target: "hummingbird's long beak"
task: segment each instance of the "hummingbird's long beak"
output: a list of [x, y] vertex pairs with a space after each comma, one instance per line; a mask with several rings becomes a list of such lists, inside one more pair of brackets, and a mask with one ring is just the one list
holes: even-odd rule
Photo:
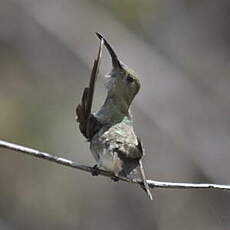
[[96, 35], [97, 35], [99, 39], [103, 39], [104, 41], [104, 43], [110, 55], [112, 60], [112, 64], [114, 68], [118, 68], [122, 69], [122, 65], [121, 65], [120, 61], [119, 61], [117, 56], [113, 49], [107, 41], [101, 34], [97, 32]]

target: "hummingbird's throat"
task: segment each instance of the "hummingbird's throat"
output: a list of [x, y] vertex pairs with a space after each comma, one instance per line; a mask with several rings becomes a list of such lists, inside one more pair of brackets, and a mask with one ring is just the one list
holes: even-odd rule
[[117, 93], [109, 95], [108, 96], [105, 102], [106, 105], [107, 103], [113, 107], [114, 107], [122, 113], [127, 114], [128, 114], [129, 108], [131, 104], [131, 102], [128, 97], [123, 96], [125, 95], [116, 94]]

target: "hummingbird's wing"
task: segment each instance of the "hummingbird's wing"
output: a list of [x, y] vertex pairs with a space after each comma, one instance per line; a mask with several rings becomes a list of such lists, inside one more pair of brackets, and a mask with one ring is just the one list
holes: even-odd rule
[[152, 195], [149, 188], [148, 183], [147, 183], [145, 174], [141, 159], [144, 154], [144, 150], [142, 146], [141, 142], [138, 137], [137, 139], [138, 143], [135, 147], [132, 147], [125, 152], [122, 152], [118, 150], [118, 155], [122, 160], [124, 163], [122, 169], [123, 167], [121, 174], [123, 173], [126, 175], [123, 175], [131, 179], [135, 179], [140, 178], [141, 180], [141, 186], [147, 194], [152, 201]]
[[76, 111], [76, 116], [77, 120], [79, 123], [79, 127], [81, 132], [87, 139], [91, 139], [92, 137], [96, 132], [99, 128], [101, 126], [96, 118], [91, 113], [92, 106], [94, 93], [95, 83], [97, 78], [102, 51], [103, 43], [104, 45], [104, 41], [105, 40], [101, 39], [100, 45], [97, 57], [94, 63], [89, 84], [89, 86], [84, 89], [81, 101], [81, 103], [77, 106]]
[[[152, 196], [150, 192], [148, 184], [147, 184], [145, 175], [141, 160], [144, 154], [144, 150], [141, 142], [139, 138], [135, 134], [132, 126], [123, 122], [117, 124], [112, 126], [108, 129], [103, 130], [103, 128], [99, 131], [97, 140], [95, 144], [95, 148], [102, 147], [97, 151], [100, 159], [100, 154], [106, 149], [108, 153], [112, 153], [113, 157], [114, 165], [113, 171], [116, 175], [126, 177], [130, 179], [134, 179], [141, 182], [141, 186], [152, 200]], [[103, 132], [103, 134], [99, 133]]]
[[141, 159], [140, 161], [139, 159], [139, 163], [138, 167], [140, 174], [143, 184], [141, 186], [147, 194], [152, 201], [152, 198], [153, 200], [152, 195], [150, 191], [148, 183], [147, 183], [145, 175], [144, 170], [142, 163]]

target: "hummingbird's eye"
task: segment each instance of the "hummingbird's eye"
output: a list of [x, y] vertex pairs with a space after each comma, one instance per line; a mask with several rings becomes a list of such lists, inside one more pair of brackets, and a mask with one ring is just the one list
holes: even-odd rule
[[129, 75], [128, 75], [126, 79], [128, 83], [132, 83], [134, 80], [134, 78]]

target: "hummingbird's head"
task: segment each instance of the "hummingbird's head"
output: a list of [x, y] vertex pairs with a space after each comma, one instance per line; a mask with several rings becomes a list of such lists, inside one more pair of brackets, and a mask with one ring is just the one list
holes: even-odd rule
[[104, 40], [104, 43], [110, 55], [111, 56], [113, 69], [109, 75], [109, 80], [106, 85], [108, 90], [108, 94], [110, 97], [114, 97], [115, 99], [122, 100], [120, 103], [125, 103], [128, 109], [131, 103], [138, 92], [140, 88], [140, 82], [136, 74], [130, 69], [127, 66], [120, 62], [116, 54], [108, 42], [98, 33], [96, 33], [99, 38]]

